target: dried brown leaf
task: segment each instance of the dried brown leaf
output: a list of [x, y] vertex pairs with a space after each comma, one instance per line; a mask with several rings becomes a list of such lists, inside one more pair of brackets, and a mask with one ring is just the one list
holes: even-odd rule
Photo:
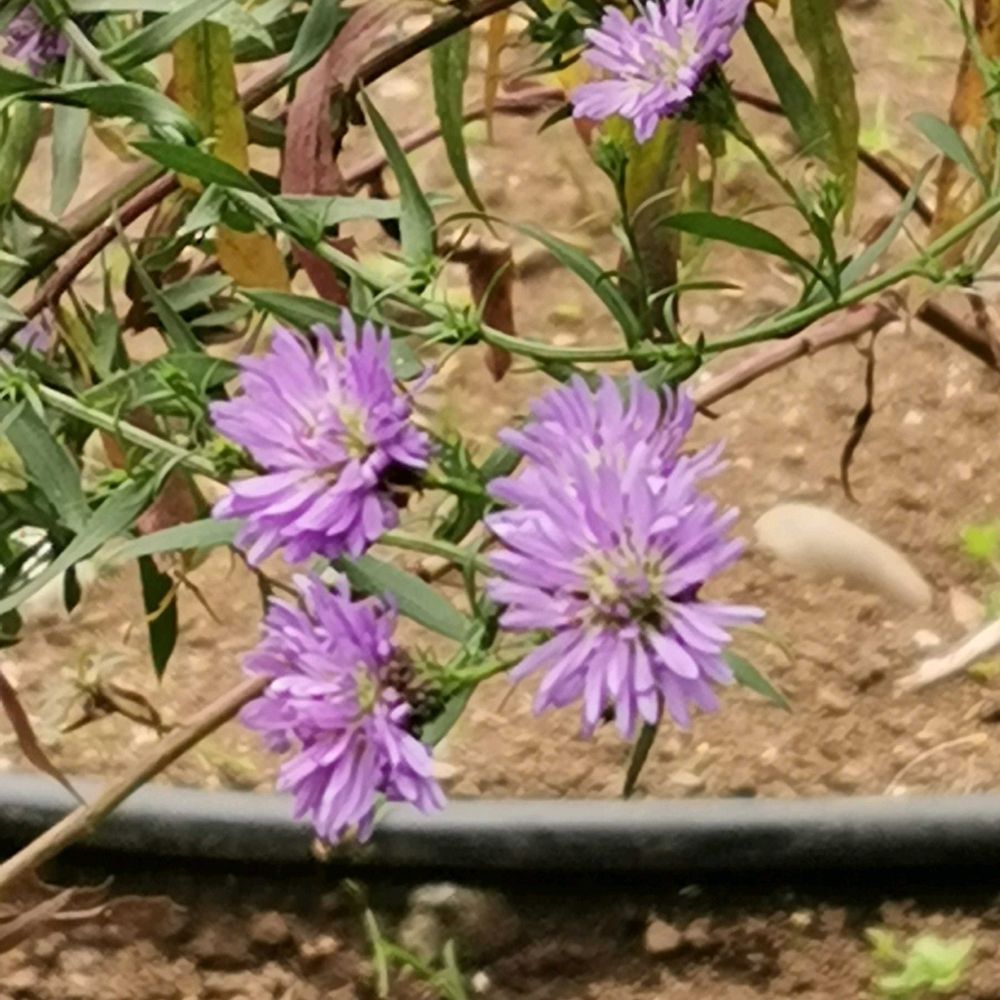
[[[357, 10], [338, 34], [320, 61], [299, 79], [294, 98], [288, 110], [281, 174], [281, 190], [286, 195], [335, 195], [346, 193], [346, 184], [337, 163], [340, 143], [348, 124], [346, 107], [340, 99], [351, 89], [362, 65], [370, 56], [374, 43], [395, 16], [392, 4], [385, 0], [373, 0]], [[347, 305], [346, 291], [329, 264], [307, 250], [297, 246], [293, 251], [296, 260], [308, 275], [318, 293], [326, 300]], [[331, 127], [331, 103], [341, 101], [339, 120], [335, 129]]]
[[15, 689], [0, 669], [0, 702], [10, 722], [22, 753], [31, 764], [57, 781], [80, 803], [85, 804], [83, 799], [60, 769], [52, 762], [38, 741], [27, 713], [22, 705]]
[[[949, 115], [949, 122], [969, 144], [986, 174], [990, 173], [997, 154], [996, 137], [987, 127], [987, 114], [985, 84], [974, 54], [968, 44], [962, 54]], [[977, 182], [965, 175], [954, 161], [944, 157], [936, 179], [936, 202], [931, 235], [938, 235], [954, 226], [974, 210], [981, 201], [982, 193]], [[1000, 58], [1000, 0], [975, 0], [973, 25], [983, 57], [988, 60]], [[953, 248], [946, 256], [947, 263], [954, 263], [961, 259], [965, 242]]]
[[[481, 245], [469, 252], [467, 264], [471, 295], [481, 312], [482, 319], [485, 324], [504, 333], [516, 334], [513, 302], [514, 272], [511, 248], [507, 246], [487, 247]], [[511, 365], [511, 356], [509, 352], [490, 344], [487, 349], [486, 365], [495, 382], [501, 380]]]
[[510, 11], [504, 10], [490, 17], [487, 28], [487, 55], [484, 85], [484, 108], [488, 139], [490, 143], [494, 143], [493, 114], [501, 79], [501, 55], [504, 48]]

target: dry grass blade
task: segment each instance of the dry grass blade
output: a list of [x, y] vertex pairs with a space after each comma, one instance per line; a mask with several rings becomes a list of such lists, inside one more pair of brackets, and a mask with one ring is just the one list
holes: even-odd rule
[[488, 140], [492, 144], [495, 140], [493, 125], [493, 113], [501, 79], [501, 57], [505, 43], [509, 12], [505, 10], [493, 15], [488, 21], [487, 32], [487, 57], [484, 84], [484, 97], [483, 101]]
[[29, 938], [38, 928], [51, 920], [71, 902], [76, 890], [69, 887], [53, 897], [38, 904], [16, 917], [0, 925], [0, 953], [10, 950]]
[[27, 714], [22, 705], [15, 689], [0, 669], [0, 703], [11, 723], [21, 751], [31, 764], [56, 780], [82, 805], [86, 803], [59, 768], [52, 762], [39, 743]]

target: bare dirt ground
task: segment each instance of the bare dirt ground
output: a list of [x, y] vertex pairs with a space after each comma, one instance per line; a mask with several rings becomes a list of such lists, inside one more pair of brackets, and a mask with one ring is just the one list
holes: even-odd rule
[[[959, 551], [961, 527], [1000, 515], [1000, 377], [919, 324], [885, 330], [877, 339], [876, 412], [852, 467], [857, 506], [843, 497], [838, 455], [864, 397], [864, 360], [852, 346], [840, 347], [782, 370], [719, 405], [719, 419], [699, 423], [698, 441], [726, 440], [730, 467], [713, 485], [719, 500], [742, 508], [739, 530], [749, 538], [754, 520], [779, 501], [806, 500], [836, 509], [898, 546], [931, 581], [936, 596], [930, 612], [913, 612], [833, 582], [806, 583], [757, 550], [720, 583], [716, 593], [767, 609], [767, 627], [793, 654], [754, 642], [744, 648], [794, 702], [788, 715], [743, 690], [728, 691], [719, 715], [697, 717], [690, 732], [663, 731], [644, 771], [638, 794], [663, 797], [702, 795], [806, 795], [995, 790], [1000, 769], [1000, 681], [960, 677], [919, 694], [894, 695], [894, 682], [924, 656], [928, 632], [947, 644], [966, 631], [954, 614], [953, 590], [977, 599], [986, 582]], [[861, 931], [872, 923], [950, 935], [975, 933], [979, 942], [966, 998], [996, 997], [1000, 974], [1000, 916], [993, 907], [922, 913], [911, 907], [859, 908], [785, 904], [723, 912], [714, 900], [679, 903], [672, 898], [655, 910], [680, 933], [677, 950], [656, 958], [642, 948], [648, 910], [624, 904], [584, 914], [553, 904], [522, 915], [523, 933], [509, 953], [483, 963], [495, 998], [628, 1000], [744, 1000], [797, 996], [818, 999], [863, 996], [872, 973]], [[74, 774], [114, 775], [157, 734], [112, 717], [65, 736], [59, 732], [79, 671], [89, 665], [148, 697], [169, 721], [180, 721], [238, 679], [240, 655], [254, 643], [261, 610], [256, 584], [229, 556], [220, 553], [192, 576], [224, 626], [220, 628], [190, 593], [181, 597], [182, 636], [165, 680], [158, 686], [148, 661], [136, 575], [130, 568], [99, 580], [71, 619], [44, 622], [3, 658], [57, 763]], [[0, 958], [0, 998], [101, 997], [361, 997], [368, 970], [359, 955], [356, 920], [285, 915], [290, 931], [279, 946], [256, 943], [232, 929], [238, 955], [220, 959], [197, 938], [221, 917], [200, 903], [175, 932], [147, 931], [128, 941], [101, 927], [58, 932]], [[572, 709], [539, 721], [530, 715], [531, 689], [497, 680], [480, 690], [444, 752], [451, 796], [613, 796], [619, 794], [628, 749], [609, 731], [582, 745]], [[845, 26], [858, 69], [867, 144], [891, 148], [914, 167], [930, 154], [905, 119], [917, 109], [946, 114], [961, 38], [935, 0], [885, 0], [845, 13]], [[472, 146], [476, 182], [493, 212], [546, 225], [612, 264], [616, 251], [607, 231], [612, 204], [572, 127], [563, 123], [539, 138], [524, 120], [500, 120], [497, 147]], [[526, 275], [516, 291], [518, 329], [561, 344], [597, 344], [614, 336], [594, 299], [570, 276], [540, 266], [532, 248], [516, 244]], [[463, 358], [436, 380], [430, 402], [487, 451], [492, 435], [544, 385], [537, 376], [510, 376], [497, 387], [476, 358]], [[710, 337], [734, 329], [794, 294], [785, 277], [755, 259], [718, 250], [708, 272], [743, 284], [743, 292], [689, 303], [686, 318]], [[233, 723], [170, 769], [164, 780], [207, 787], [269, 788], [277, 763]], [[427, 121], [427, 79], [410, 74], [385, 79], [374, 93], [394, 123], [413, 128]], [[748, 192], [775, 198], [755, 167], [740, 161], [722, 175], [721, 210], [739, 211]], [[855, 229], [859, 234], [896, 203], [879, 181], [863, 175]], [[452, 189], [444, 155], [433, 148], [413, 157], [427, 188]], [[771, 119], [747, 111], [747, 119], [779, 155], [792, 156], [786, 137]], [[735, 81], [764, 92], [761, 74], [743, 51], [732, 63]], [[24, 768], [12, 735], [0, 730], [0, 768]], [[317, 955], [314, 942], [328, 936], [338, 944], [329, 955]]]

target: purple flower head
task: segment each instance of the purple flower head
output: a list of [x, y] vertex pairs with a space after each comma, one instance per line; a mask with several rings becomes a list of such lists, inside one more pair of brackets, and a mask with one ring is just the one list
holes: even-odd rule
[[731, 54], [730, 41], [744, 21], [749, 0], [636, 0], [637, 16], [631, 21], [617, 8], [609, 7], [598, 27], [584, 32], [589, 45], [582, 56], [590, 65], [607, 73], [606, 79], [582, 84], [571, 95], [574, 116], [598, 121], [619, 115], [632, 121], [637, 142], [649, 140], [661, 120], [679, 114], [689, 102], [708, 69], [727, 60]]
[[[47, 354], [52, 348], [56, 340], [56, 335], [51, 323], [46, 316], [42, 315], [22, 326], [12, 337], [10, 343], [17, 350], [34, 352], [40, 354]], [[8, 361], [13, 353], [5, 349], [0, 349], [0, 360]]]
[[690, 702], [708, 711], [717, 707], [712, 682], [727, 683], [732, 677], [721, 655], [730, 640], [727, 628], [760, 618], [758, 609], [702, 601], [698, 595], [704, 582], [737, 559], [743, 545], [726, 537], [737, 512], [720, 513], [715, 503], [698, 490], [699, 480], [719, 469], [719, 447], [685, 455], [680, 450], [695, 410], [687, 396], [656, 392], [633, 376], [626, 401], [612, 380], [605, 376], [595, 393], [580, 378], [547, 394], [533, 407], [531, 420], [523, 431], [505, 431], [501, 439], [527, 459], [515, 475], [491, 482], [491, 494], [508, 508], [487, 518], [488, 526], [503, 546], [490, 560], [498, 576], [488, 585], [491, 598], [505, 607], [500, 624], [513, 632], [544, 632], [548, 637], [513, 670], [514, 679], [544, 670], [534, 705], [537, 712], [582, 700], [583, 731], [590, 734], [610, 707], [622, 736], [632, 738], [639, 720], [656, 723], [665, 709], [681, 727], [688, 725]]
[[67, 42], [57, 28], [47, 23], [35, 8], [34, 3], [27, 3], [10, 22], [4, 31], [5, 45], [4, 54], [23, 62], [32, 75], [40, 75], [48, 65], [65, 57], [67, 50]]
[[233, 400], [212, 405], [211, 414], [217, 430], [245, 447], [265, 472], [230, 484], [230, 492], [212, 510], [216, 517], [246, 518], [237, 540], [254, 565], [281, 547], [292, 563], [317, 554], [333, 559], [343, 554], [359, 555], [379, 536], [396, 525], [398, 516], [390, 489], [393, 476], [426, 467], [431, 448], [427, 436], [412, 424], [410, 398], [396, 388], [391, 372], [389, 331], [377, 332], [370, 322], [359, 331], [349, 313], [343, 312], [339, 339], [324, 327], [314, 327], [315, 351], [290, 330], [278, 329], [265, 356], [240, 361], [242, 394]]
[[430, 751], [410, 732], [411, 710], [402, 693], [391, 685], [400, 654], [391, 641], [396, 619], [394, 611], [375, 599], [353, 601], [344, 580], [330, 590], [316, 577], [298, 576], [295, 580], [302, 607], [276, 600], [271, 603], [263, 624], [264, 639], [245, 661], [247, 672], [271, 678], [264, 694], [245, 708], [240, 718], [249, 727], [262, 733], [270, 748], [280, 752], [295, 746], [296, 752], [279, 770], [278, 788], [294, 793], [296, 819], [308, 816], [321, 838], [333, 843], [354, 829], [362, 840], [370, 835], [379, 795], [392, 802], [408, 802], [425, 813], [443, 807], [443, 794], [431, 775]]

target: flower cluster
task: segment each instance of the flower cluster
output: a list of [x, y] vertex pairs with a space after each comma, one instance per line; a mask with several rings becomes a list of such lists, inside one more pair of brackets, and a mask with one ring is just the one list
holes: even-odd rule
[[592, 66], [607, 73], [606, 78], [581, 85], [571, 94], [574, 117], [600, 121], [619, 114], [632, 122], [637, 141], [644, 142], [652, 136], [661, 120], [679, 114], [691, 100], [706, 72], [731, 56], [730, 42], [743, 23], [750, 0], [637, 0], [638, 13], [632, 21], [617, 7], [608, 7], [599, 27], [586, 30], [587, 47], [582, 57]]
[[742, 544], [726, 537], [737, 512], [720, 513], [714, 501], [699, 492], [699, 481], [719, 469], [719, 447], [687, 455], [681, 449], [695, 411], [687, 396], [653, 391], [636, 376], [629, 381], [627, 401], [611, 378], [604, 377], [595, 392], [580, 378], [545, 395], [533, 406], [531, 419], [523, 431], [507, 430], [501, 439], [525, 457], [517, 474], [492, 482], [491, 494], [508, 507], [488, 517], [487, 525], [503, 546], [490, 560], [498, 576], [487, 585], [490, 597], [505, 608], [500, 625], [515, 632], [543, 632], [547, 638], [513, 670], [514, 679], [545, 670], [536, 698], [536, 712], [582, 700], [583, 731], [590, 734], [610, 709], [623, 736], [631, 738], [640, 720], [653, 724], [667, 711], [682, 727], [688, 724], [690, 703], [710, 711], [717, 705], [711, 683], [726, 683], [732, 678], [721, 654], [729, 641], [728, 628], [760, 618], [758, 609], [704, 601], [698, 595], [704, 582], [738, 558]]
[[38, 77], [51, 64], [65, 57], [68, 48], [66, 40], [57, 28], [47, 23], [35, 8], [34, 4], [29, 2], [17, 13], [4, 30], [5, 45], [4, 54], [24, 63], [29, 72]]
[[281, 753], [295, 746], [296, 752], [281, 769], [277, 787], [293, 792], [297, 818], [309, 817], [321, 838], [333, 843], [352, 830], [363, 840], [370, 836], [379, 795], [389, 801], [409, 803], [425, 812], [443, 807], [443, 795], [431, 775], [431, 753], [410, 731], [413, 726], [411, 707], [393, 683], [400, 655], [392, 641], [396, 613], [375, 599], [353, 600], [343, 580], [329, 590], [318, 578], [301, 576], [295, 579], [302, 606], [272, 600], [264, 624], [264, 639], [244, 664], [249, 673], [271, 678], [263, 696], [244, 708], [242, 722], [263, 734], [270, 748]]
[[245, 447], [264, 473], [233, 482], [229, 493], [214, 507], [214, 516], [246, 519], [237, 540], [254, 565], [280, 548], [293, 563], [317, 554], [329, 558], [360, 554], [379, 536], [396, 525], [398, 517], [391, 486], [402, 477], [426, 467], [431, 449], [428, 437], [411, 423], [411, 400], [396, 388], [391, 370], [389, 331], [378, 333], [370, 322], [359, 331], [349, 313], [343, 312], [339, 339], [323, 326], [314, 328], [315, 350], [290, 330], [278, 329], [265, 356], [241, 360], [241, 396], [215, 405], [210, 410], [217, 430]]

